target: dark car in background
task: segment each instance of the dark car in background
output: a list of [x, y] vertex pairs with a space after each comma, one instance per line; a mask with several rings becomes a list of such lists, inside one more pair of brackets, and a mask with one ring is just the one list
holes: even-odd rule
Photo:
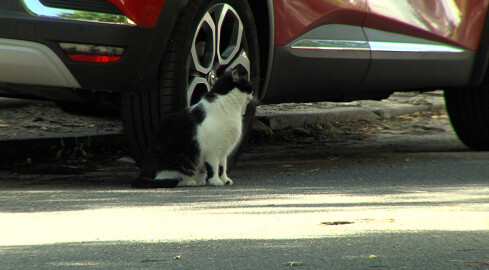
[[[0, 5], [0, 95], [9, 97], [40, 98], [62, 102], [100, 101], [105, 100], [118, 101], [130, 148], [136, 159], [140, 158], [155, 127], [164, 114], [192, 105], [209, 89], [224, 70], [240, 65], [246, 69], [254, 86], [255, 95], [265, 103], [327, 101], [345, 101], [386, 98], [395, 91], [426, 91], [440, 89], [445, 90], [447, 109], [458, 136], [467, 145], [478, 150], [489, 150], [489, 83], [487, 73], [489, 54], [489, 40], [488, 1], [482, 0], [155, 0], [1, 0]], [[254, 107], [250, 105], [244, 117], [246, 129], [254, 115]]]

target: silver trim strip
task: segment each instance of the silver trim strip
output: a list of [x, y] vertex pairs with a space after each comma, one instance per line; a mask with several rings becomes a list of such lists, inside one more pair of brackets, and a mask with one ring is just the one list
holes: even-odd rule
[[302, 39], [291, 46], [292, 49], [309, 50], [341, 51], [361, 51], [384, 52], [393, 52], [416, 53], [463, 53], [464, 50], [453, 46], [432, 44], [416, 43], [391, 42], [375, 41], [361, 41], [339, 40]]
[[315, 50], [320, 50], [343, 51], [369, 51], [370, 47], [368, 43], [363, 41], [358, 41], [336, 40], [329, 40], [309, 39], [305, 39], [299, 41], [292, 45], [291, 49]]
[[44, 5], [38, 0], [21, 0], [25, 8], [30, 14], [34, 16], [51, 18], [78, 21], [99, 23], [110, 24], [127, 25], [132, 26], [137, 25], [127, 17], [123, 15], [111, 14], [94, 12], [75, 10], [56, 8], [48, 7]]
[[374, 41], [370, 41], [369, 44], [372, 51], [379, 52], [401, 52], [424, 53], [461, 53], [465, 50], [456, 47], [445, 45], [428, 44], [416, 43], [410, 43], [388, 42]]

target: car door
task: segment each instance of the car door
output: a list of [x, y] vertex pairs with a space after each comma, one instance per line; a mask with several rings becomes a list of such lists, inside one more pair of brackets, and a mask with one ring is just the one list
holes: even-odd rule
[[367, 13], [366, 0], [273, 0], [275, 28], [273, 60], [266, 94], [264, 98], [266, 102], [326, 100], [339, 100], [347, 93], [359, 87], [367, 72], [370, 59], [370, 54], [366, 38], [361, 28]]
[[377, 89], [387, 89], [394, 90], [424, 88], [435, 88], [445, 86], [458, 86], [465, 85], [469, 81], [476, 52], [478, 48], [488, 2], [484, 0], [367, 0], [368, 14], [364, 23], [364, 28], [372, 53], [372, 59], [368, 74], [361, 91], [371, 91]]

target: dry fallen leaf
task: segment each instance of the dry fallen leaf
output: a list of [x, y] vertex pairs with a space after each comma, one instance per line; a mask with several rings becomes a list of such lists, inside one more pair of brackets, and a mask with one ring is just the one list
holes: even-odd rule
[[299, 127], [294, 129], [294, 133], [298, 134], [299, 135], [310, 135], [310, 132], [303, 128]]
[[287, 265], [290, 266], [295, 266], [293, 267], [297, 266], [301, 266], [305, 263], [298, 261], [290, 261], [292, 262], [287, 262]]
[[413, 118], [412, 116], [406, 115], [403, 115], [395, 117], [398, 119], [407, 120], [412, 120]]
[[358, 219], [357, 222], [366, 223], [392, 223], [396, 220], [394, 218], [376, 219], [366, 218], [362, 218], [364, 219]]
[[331, 226], [342, 225], [346, 225], [353, 224], [356, 222], [348, 221], [334, 221], [330, 222], [321, 222], [320, 225], [327, 225]]
[[142, 260], [141, 263], [154, 262], [163, 262], [168, 260], [162, 259], [144, 259], [146, 260]]
[[477, 262], [468, 262], [467, 265], [473, 267], [480, 267], [489, 265], [489, 260], [485, 261]]

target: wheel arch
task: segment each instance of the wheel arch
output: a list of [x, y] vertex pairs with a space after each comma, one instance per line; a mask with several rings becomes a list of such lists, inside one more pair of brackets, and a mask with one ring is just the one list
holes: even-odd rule
[[479, 44], [479, 48], [476, 53], [473, 68], [470, 82], [470, 86], [478, 86], [482, 84], [485, 78], [489, 76], [488, 72], [487, 72], [489, 64], [489, 8], [486, 12], [483, 29], [480, 40]]
[[144, 59], [136, 80], [138, 82], [133, 86], [137, 87], [135, 92], [146, 92], [149, 87], [157, 87], [159, 74], [165, 50], [171, 35], [172, 31], [176, 24], [182, 10], [188, 3], [188, 1], [176, 0], [166, 0], [161, 10], [149, 42], [144, 55]]
[[273, 59], [275, 32], [274, 17], [273, 4], [273, 0], [248, 0], [250, 6], [252, 11], [255, 22], [257, 26], [258, 39], [260, 52], [260, 90], [259, 97], [262, 98], [265, 94], [269, 81]]

